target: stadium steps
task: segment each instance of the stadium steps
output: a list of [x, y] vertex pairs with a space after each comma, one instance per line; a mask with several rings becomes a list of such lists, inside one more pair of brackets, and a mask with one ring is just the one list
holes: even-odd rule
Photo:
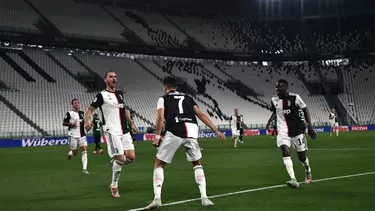
[[301, 37], [302, 37], [305, 44], [308, 49], [309, 52], [317, 52], [318, 50], [316, 44], [316, 42], [306, 22], [306, 19], [302, 18], [302, 20], [298, 22], [299, 31], [301, 32]]
[[87, 91], [91, 90], [90, 89], [83, 81], [78, 79], [76, 75], [74, 74], [65, 66], [49, 52], [45, 52], [47, 56], [57, 64], [62, 69], [69, 75], [73, 78], [80, 84], [87, 89], [85, 90]]
[[[216, 110], [213, 107], [206, 102], [200, 99], [193, 96], [192, 96], [194, 99], [200, 102], [209, 108], [213, 111]], [[166, 72], [170, 75], [176, 77], [178, 76], [173, 75], [170, 71], [166, 71], [166, 68], [161, 65], [155, 61], [152, 62], [159, 67], [165, 72]], [[148, 68], [144, 66], [144, 68], [146, 68], [149, 72], [153, 72], [150, 70], [148, 70]], [[191, 87], [189, 88], [194, 89], [191, 86], [192, 85], [187, 85]], [[139, 64], [142, 66], [143, 66], [143, 64]], [[162, 82], [162, 79], [159, 80]]]
[[11, 88], [7, 86], [4, 82], [0, 80], [0, 90], [11, 90]]
[[187, 32], [174, 22], [167, 16], [163, 13], [162, 12], [162, 16], [170, 23], [185, 35], [187, 36], [187, 38], [186, 42], [189, 47], [193, 49], [202, 49], [200, 50], [206, 49], [197, 39], [189, 35]]
[[85, 69], [92, 75], [94, 76], [96, 85], [97, 86], [99, 90], [105, 89], [106, 86], [104, 80], [103, 82], [103, 77], [102, 77], [94, 71], [78, 58], [78, 57], [73, 54], [70, 56], [75, 60]]
[[374, 123], [375, 121], [375, 104], [373, 108], [374, 109], [372, 109], [370, 121], [371, 121], [370, 124]]
[[121, 35], [126, 38], [129, 42], [133, 44], [146, 45], [146, 44], [135, 32], [130, 29], [117, 17], [110, 11], [103, 6], [101, 6], [102, 9], [110, 15], [108, 16], [110, 16], [124, 28], [124, 32]]
[[342, 124], [348, 125], [347, 112], [345, 108], [342, 104], [337, 95], [338, 94], [333, 95], [330, 88], [327, 83], [325, 78], [320, 67], [315, 67], [315, 70], [320, 78], [321, 83], [323, 88], [324, 88], [325, 92], [324, 96], [328, 104], [331, 108], [335, 108], [336, 112], [337, 111], [339, 118], [342, 122]]
[[18, 109], [9, 101], [3, 96], [0, 93], [0, 101], [4, 103], [4, 105], [5, 105], [10, 109], [23, 120], [44, 136], [49, 136], [49, 134], [35, 123], [24, 114]]
[[298, 79], [302, 81], [304, 85], [309, 92], [310, 93], [312, 93], [313, 92], [309, 82], [307, 81], [305, 77], [301, 71], [298, 66], [294, 66], [296, 67], [293, 67], [294, 73], [297, 73], [295, 74], [299, 77]]
[[347, 92], [347, 91], [345, 87], [344, 81], [344, 77], [342, 73], [343, 69], [342, 68], [344, 67], [340, 66], [335, 68], [335, 72], [338, 77], [338, 80], [340, 84], [340, 88], [341, 87], [344, 89], [341, 91], [346, 92]]
[[37, 72], [46, 80], [51, 83], [56, 83], [56, 80], [53, 78], [39, 66], [29, 57], [23, 52], [19, 52], [18, 55], [26, 62]]
[[42, 20], [39, 20], [35, 25], [39, 30], [48, 35], [59, 36], [64, 36], [60, 31], [45, 15], [29, 0], [24, 0], [26, 4], [27, 4], [39, 15]]
[[0, 52], [0, 56], [18, 73], [27, 81], [30, 82], [36, 82], [36, 80], [30, 75], [21, 67], [10, 57], [5, 53], [4, 52]]
[[[245, 100], [258, 106], [262, 108], [269, 109], [270, 106], [266, 103], [259, 99], [255, 96], [253, 97], [257, 100], [254, 100], [241, 93], [240, 90], [235, 89], [237, 96]], [[200, 65], [204, 70], [210, 73], [216, 78], [224, 84], [224, 86], [228, 88], [229, 89], [234, 89], [231, 87], [229, 87], [227, 83], [221, 79], [216, 75], [205, 67], [206, 66]], [[240, 82], [237, 82], [241, 85], [239, 86], [244, 86], [248, 89], [252, 89]], [[228, 76], [234, 80], [239, 81], [237, 80], [231, 76]], [[223, 72], [224, 72], [223, 70], [219, 69], [220, 70]]]
[[[152, 75], [162, 83], [163, 79], [159, 77], [152, 71], [147, 67], [140, 62], [136, 59], [134, 59], [135, 62], [148, 72]], [[195, 97], [196, 96], [190, 96], [192, 97], [197, 101], [198, 101], [203, 104], [207, 107], [211, 109], [213, 111], [215, 111], [213, 107], [204, 101], [200, 99]], [[153, 63], [159, 67], [164, 71], [163, 67], [161, 65], [154, 61], [152, 61]], [[173, 74], [169, 73], [167, 74], [169, 74], [173, 76], [174, 76]]]

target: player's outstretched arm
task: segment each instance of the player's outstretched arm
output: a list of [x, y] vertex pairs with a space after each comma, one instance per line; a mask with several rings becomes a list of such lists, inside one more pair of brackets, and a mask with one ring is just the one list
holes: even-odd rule
[[304, 117], [307, 124], [308, 131], [309, 135], [312, 139], [316, 139], [316, 134], [314, 130], [313, 129], [313, 128], [310, 115], [309, 110], [308, 111], [307, 107], [306, 107], [302, 109], [304, 113]]
[[95, 110], [96, 109], [92, 106], [90, 106], [85, 113], [85, 129], [88, 131], [90, 131], [93, 126], [93, 122], [92, 124], [91, 119], [92, 114]]
[[200, 110], [198, 106], [194, 105], [193, 109], [194, 109], [195, 114], [203, 123], [209, 127], [216, 133], [219, 138], [223, 140], [225, 139], [225, 135], [219, 131], [216, 127], [206, 115]]

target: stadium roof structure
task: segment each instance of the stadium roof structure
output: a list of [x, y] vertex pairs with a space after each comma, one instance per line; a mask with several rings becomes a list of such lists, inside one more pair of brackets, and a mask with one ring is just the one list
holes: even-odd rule
[[296, 16], [307, 16], [337, 14], [339, 13], [344, 15], [357, 14], [364, 14], [375, 13], [375, 0], [290, 0], [219, 0], [138, 0], [73, 0], [76, 1], [82, 1], [102, 4], [123, 5], [135, 7], [164, 8], [163, 9], [184, 11], [189, 12], [214, 13], [219, 14], [225, 13], [230, 14], [238, 14], [251, 16], [260, 14], [265, 15], [283, 16], [292, 14]]

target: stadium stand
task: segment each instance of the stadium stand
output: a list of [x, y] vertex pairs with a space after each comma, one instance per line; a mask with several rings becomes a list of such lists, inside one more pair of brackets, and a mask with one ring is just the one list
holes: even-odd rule
[[[274, 86], [276, 81], [282, 77], [290, 82], [290, 91], [300, 94], [309, 106], [314, 124], [325, 124], [327, 120], [327, 113], [333, 102], [330, 98], [337, 97], [347, 115], [357, 123], [367, 123], [373, 121], [375, 116], [373, 88], [374, 74], [374, 66], [363, 61], [345, 66], [341, 64], [327, 65], [317, 61], [294, 64], [279, 62], [268, 64], [245, 62], [216, 61], [210, 60], [138, 55], [126, 56], [87, 50], [75, 51], [59, 48], [25, 48], [21, 50], [0, 50], [1, 88], [0, 94], [14, 106], [14, 111], [2, 105], [1, 109], [19, 126], [1, 129], [17, 134], [23, 132], [39, 134], [63, 134], [64, 130], [61, 125], [61, 120], [66, 111], [70, 109], [70, 98], [80, 98], [84, 110], [96, 94], [82, 79], [87, 76], [102, 81], [105, 71], [112, 70], [117, 72], [120, 86], [124, 90], [128, 108], [136, 111], [137, 115], [135, 122], [138, 126], [145, 127], [153, 126], [156, 115], [155, 106], [157, 99], [162, 95], [161, 80], [166, 75], [176, 76], [194, 98], [201, 109], [209, 115], [215, 124], [229, 124], [226, 117], [232, 113], [234, 108], [238, 108], [243, 115], [247, 124], [264, 124], [269, 116], [270, 99], [274, 94]], [[64, 37], [77, 37], [95, 40], [112, 40], [126, 43], [135, 37], [141, 43], [155, 46], [179, 48], [205, 48], [210, 50], [231, 51], [242, 53], [262, 53], [266, 55], [313, 52], [333, 52], [370, 49], [374, 46], [374, 20], [368, 17], [340, 18], [340, 24], [334, 18], [298, 20], [268, 21], [229, 16], [211, 17], [194, 16], [190, 14], [171, 14], [132, 9], [128, 8], [124, 9], [79, 2], [63, 1], [33, 0], [27, 1], [13, 0], [0, 2], [0, 28], [6, 31], [15, 31], [48, 34], [48, 29]], [[240, 92], [230, 84], [237, 83], [249, 92], [245, 94]], [[333, 96], [325, 93], [330, 91], [330, 87], [338, 88]], [[23, 122], [26, 118], [34, 122], [35, 126]], [[323, 91], [317, 91], [313, 88], [320, 84]]]
[[1, 24], [0, 28], [3, 28], [12, 31], [14, 30], [19, 31], [27, 31], [35, 33], [41, 33], [34, 24], [35, 24], [39, 17], [25, 1], [21, 0], [7, 0], [5, 1], [0, 1], [0, 16]]

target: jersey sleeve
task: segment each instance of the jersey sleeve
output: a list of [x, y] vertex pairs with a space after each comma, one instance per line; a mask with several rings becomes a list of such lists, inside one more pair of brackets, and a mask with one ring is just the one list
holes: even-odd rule
[[306, 105], [303, 101], [299, 95], [296, 95], [296, 102], [295, 103], [298, 107], [302, 109], [306, 108]]
[[157, 110], [162, 109], [160, 108], [164, 108], [164, 98], [162, 97], [160, 97], [157, 103]]
[[196, 106], [199, 107], [195, 101], [192, 97], [190, 97], [192, 104], [192, 106]]
[[69, 112], [67, 112], [63, 120], [63, 122], [69, 122], [71, 117]]
[[103, 97], [101, 93], [98, 93], [91, 104], [91, 106], [95, 108], [95, 109], [101, 106], [102, 104], [103, 106]]

